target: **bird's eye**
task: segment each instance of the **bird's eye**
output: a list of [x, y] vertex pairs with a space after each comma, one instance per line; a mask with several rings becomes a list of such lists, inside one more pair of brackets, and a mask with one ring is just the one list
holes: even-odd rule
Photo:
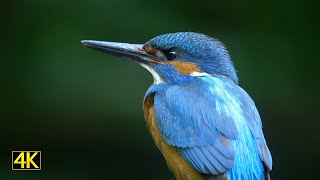
[[177, 56], [175, 51], [163, 51], [163, 53], [166, 57], [166, 59], [170, 61], [170, 60], [174, 60], [176, 57]]

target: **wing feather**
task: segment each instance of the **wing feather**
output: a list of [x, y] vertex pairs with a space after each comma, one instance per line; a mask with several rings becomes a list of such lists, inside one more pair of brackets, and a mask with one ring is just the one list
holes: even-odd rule
[[[234, 119], [228, 109], [224, 108], [225, 103], [233, 103], [239, 105], [239, 109], [235, 109], [235, 111], [240, 111], [244, 117], [251, 132], [256, 139], [260, 157], [265, 163], [268, 168], [271, 169], [272, 163], [272, 159], [263, 135], [261, 121], [258, 113], [253, 102], [246, 92], [231, 81], [225, 80], [224, 89], [225, 92], [219, 92], [211, 87], [214, 85], [204, 83], [200, 78], [198, 81], [194, 81], [177, 85], [165, 86], [161, 88], [151, 88], [146, 94], [156, 92], [154, 99], [154, 107], [157, 124], [164, 140], [170, 145], [176, 147], [182, 156], [196, 168], [199, 172], [207, 174], [219, 174], [223, 173], [233, 165], [235, 156], [231, 140], [237, 138], [239, 133]], [[224, 102], [223, 96], [228, 96], [227, 92], [235, 96], [235, 102]]]

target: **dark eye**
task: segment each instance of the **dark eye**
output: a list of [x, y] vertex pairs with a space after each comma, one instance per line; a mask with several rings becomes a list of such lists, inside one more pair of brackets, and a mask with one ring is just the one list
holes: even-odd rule
[[170, 60], [174, 60], [177, 56], [175, 51], [162, 51], [163, 53], [166, 57], [166, 59], [170, 61]]

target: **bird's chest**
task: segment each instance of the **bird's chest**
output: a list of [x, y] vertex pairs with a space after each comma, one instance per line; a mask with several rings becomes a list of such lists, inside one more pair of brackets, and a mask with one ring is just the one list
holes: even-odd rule
[[193, 168], [179, 153], [175, 148], [166, 143], [162, 137], [158, 127], [157, 124], [155, 117], [154, 104], [154, 95], [156, 94], [151, 94], [145, 99], [143, 108], [147, 127], [156, 145], [159, 149], [160, 151], [163, 155], [170, 169], [178, 180], [200, 180], [205, 178]]

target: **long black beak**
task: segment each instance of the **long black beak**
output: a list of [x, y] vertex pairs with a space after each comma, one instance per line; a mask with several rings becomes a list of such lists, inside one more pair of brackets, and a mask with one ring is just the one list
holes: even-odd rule
[[89, 40], [82, 40], [81, 43], [82, 43], [87, 47], [108, 54], [126, 59], [137, 61], [137, 62], [145, 64], [155, 63], [159, 63], [159, 61], [157, 61], [157, 57], [153, 55], [151, 55], [147, 53], [142, 49], [143, 45], [141, 44], [130, 44], [126, 43], [110, 42], [101, 41]]

